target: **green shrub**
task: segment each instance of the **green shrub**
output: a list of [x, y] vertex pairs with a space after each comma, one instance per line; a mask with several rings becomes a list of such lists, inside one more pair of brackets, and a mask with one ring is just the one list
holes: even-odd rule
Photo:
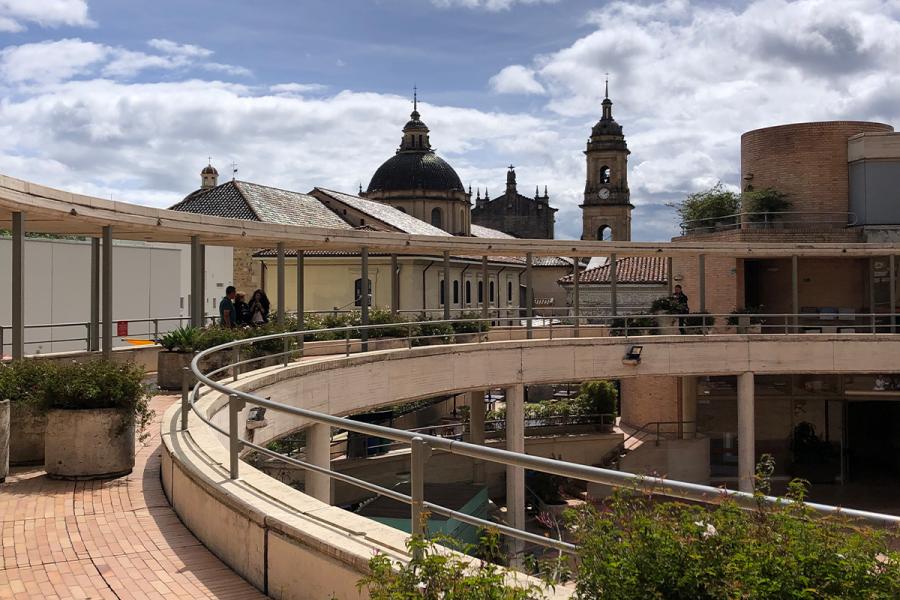
[[683, 318], [683, 324], [687, 331], [687, 333], [701, 333], [705, 330], [707, 330], [715, 325], [716, 319], [715, 317], [710, 315], [707, 311], [701, 311], [696, 313], [691, 313], [690, 315]]
[[755, 222], [764, 221], [767, 214], [770, 215], [788, 211], [792, 204], [787, 195], [772, 188], [766, 188], [762, 190], [753, 190], [744, 192], [741, 197], [742, 212], [757, 213], [764, 213], [750, 215], [750, 221]]
[[581, 408], [585, 414], [618, 414], [618, 390], [612, 382], [605, 380], [595, 380], [582, 383], [575, 401]]
[[13, 402], [29, 406], [34, 409], [41, 409], [43, 400], [44, 388], [49, 380], [54, 377], [57, 369], [55, 363], [42, 360], [29, 359], [16, 361], [5, 365], [0, 364], [0, 399], [8, 399]]
[[[396, 327], [382, 327], [369, 329], [369, 338], [402, 338], [407, 336], [411, 326], [407, 325], [405, 320], [399, 315], [395, 315], [389, 310], [376, 308], [369, 311], [369, 325], [387, 325], [396, 324]], [[412, 327], [413, 331], [412, 335], [416, 335], [415, 327]]]
[[430, 343], [434, 340], [439, 340], [443, 343], [449, 343], [454, 331], [452, 325], [446, 322], [437, 322], [428, 320], [423, 314], [419, 319], [420, 321], [418, 334], [423, 339], [417, 339], [413, 341], [413, 345], [426, 345]]
[[[756, 510], [743, 510], [728, 500], [717, 506], [662, 502], [631, 492], [619, 492], [608, 502], [608, 510], [599, 511], [587, 505], [570, 515], [570, 529], [575, 533], [579, 557], [576, 598], [583, 600], [622, 600], [640, 598], [713, 600], [725, 598], [758, 599], [783, 598], [806, 599], [887, 599], [900, 597], [900, 554], [889, 549], [890, 541], [885, 532], [850, 527], [843, 519], [816, 517], [804, 504], [792, 503], [776, 506], [760, 504]], [[793, 482], [788, 497], [801, 500], [805, 491], [799, 482]]]
[[480, 313], [470, 312], [465, 312], [459, 315], [459, 320], [454, 321], [451, 325], [454, 332], [458, 334], [485, 332], [490, 329], [490, 321], [478, 321], [481, 317]]
[[197, 337], [194, 347], [195, 351], [201, 351], [240, 339], [246, 336], [248, 331], [257, 331], [255, 330], [246, 330], [239, 328], [228, 328], [216, 326], [213, 326], [202, 329]]
[[[683, 201], [667, 204], [675, 209], [682, 221], [686, 225], [688, 230], [714, 228], [717, 220], [727, 218], [738, 213], [741, 208], [740, 197], [737, 193], [727, 190], [720, 181], [710, 189], [688, 195]], [[735, 224], [738, 218], [733, 217]]]
[[159, 341], [160, 345], [167, 351], [183, 353], [191, 353], [196, 351], [203, 330], [192, 326], [182, 326], [164, 334]]
[[656, 299], [651, 303], [650, 312], [654, 314], [683, 314], [687, 312], [687, 308], [684, 303], [679, 302], [672, 297], [668, 296], [664, 296]]
[[735, 309], [727, 319], [727, 325], [734, 327], [739, 325], [741, 317], [749, 316], [748, 321], [749, 324], [762, 324], [766, 322], [762, 317], [752, 316], [762, 313], [762, 306], [747, 306], [739, 309]]
[[623, 336], [626, 332], [630, 335], [640, 335], [649, 334], [653, 335], [659, 332], [657, 319], [650, 315], [639, 315], [637, 316], [616, 318], [612, 320], [610, 330], [610, 335], [615, 336]]

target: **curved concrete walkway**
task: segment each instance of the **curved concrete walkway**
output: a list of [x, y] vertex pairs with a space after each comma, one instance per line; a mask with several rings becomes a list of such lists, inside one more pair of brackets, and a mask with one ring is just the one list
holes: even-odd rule
[[193, 598], [253, 599], [265, 597], [213, 555], [183, 525], [167, 503], [160, 482], [160, 419], [166, 407], [180, 398], [171, 396], [157, 396], [151, 403], [158, 417], [148, 430], [152, 437], [138, 446], [135, 469], [131, 475], [113, 480], [78, 482], [49, 480], [40, 468], [15, 469], [5, 483], [0, 485], [0, 540], [3, 544], [0, 559], [0, 599], [160, 599]]

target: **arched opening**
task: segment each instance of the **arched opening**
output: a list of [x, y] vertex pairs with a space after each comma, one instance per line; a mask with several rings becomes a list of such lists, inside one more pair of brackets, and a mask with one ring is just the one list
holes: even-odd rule
[[459, 304], [459, 281], [454, 279], [453, 284], [453, 303], [455, 304]]
[[604, 165], [600, 168], [599, 173], [599, 183], [606, 184], [610, 183], [611, 179], [611, 171], [610, 167]]
[[442, 307], [445, 303], [445, 281], [441, 279], [439, 287], [439, 303]]
[[467, 280], [465, 283], [465, 304], [469, 305], [472, 301], [471, 297], [472, 297], [471, 291], [472, 291], [471, 281]]
[[[363, 295], [362, 278], [357, 278], [354, 283], [354, 290], [355, 306], [362, 306], [362, 293]], [[372, 283], [370, 278], [368, 281], [368, 305], [371, 306], [372, 304]]]
[[495, 283], [494, 281], [490, 281], [489, 290], [489, 299], [490, 303], [494, 303], [495, 299]]
[[478, 284], [477, 293], [477, 297], [478, 303], [483, 303], [484, 301], [484, 282], [479, 280]]
[[442, 221], [442, 213], [441, 209], [436, 207], [432, 209], [431, 214], [431, 224], [438, 228], [443, 228]]
[[612, 228], [608, 225], [603, 224], [599, 227], [597, 231], [597, 241], [613, 241], [613, 233]]
[[513, 299], [513, 285], [511, 280], [507, 280], [507, 302], [511, 303]]

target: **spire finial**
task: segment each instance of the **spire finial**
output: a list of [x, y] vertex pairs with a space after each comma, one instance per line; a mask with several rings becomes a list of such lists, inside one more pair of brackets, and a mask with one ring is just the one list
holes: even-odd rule
[[609, 97], [608, 87], [609, 79], [609, 73], [607, 72], [604, 74], [606, 75], [605, 80], [605, 98], [608, 99]]
[[547, 185], [545, 185], [544, 190], [544, 196], [547, 197], [548, 197], [548, 190]]
[[359, 183], [359, 194], [362, 194], [363, 190], [362, 188], [361, 181]]
[[414, 111], [417, 111], [417, 87], [414, 83]]

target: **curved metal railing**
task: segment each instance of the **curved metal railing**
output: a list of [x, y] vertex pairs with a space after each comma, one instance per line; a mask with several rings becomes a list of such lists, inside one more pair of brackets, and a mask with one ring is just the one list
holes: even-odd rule
[[683, 235], [690, 233], [705, 233], [741, 229], [755, 230], [788, 229], [794, 228], [807, 229], [823, 228], [828, 229], [838, 229], [856, 225], [857, 218], [854, 212], [832, 211], [778, 211], [776, 212], [741, 212], [716, 217], [688, 220], [684, 221], [679, 224]]
[[[761, 504], [783, 504], [793, 502], [783, 498], [765, 496], [656, 477], [651, 477], [534, 456], [468, 443], [453, 436], [444, 437], [362, 422], [280, 403], [236, 388], [215, 377], [231, 372], [233, 381], [237, 379], [240, 367], [275, 357], [286, 367], [292, 357], [302, 357], [304, 338], [318, 334], [343, 335], [348, 355], [350, 333], [363, 331], [370, 336], [398, 324], [384, 324], [280, 333], [234, 341], [197, 353], [186, 370], [181, 413], [181, 428], [186, 430], [190, 410], [205, 424], [229, 439], [229, 475], [233, 480], [239, 476], [241, 450], [247, 449], [294, 466], [349, 484], [409, 505], [413, 534], [423, 534], [423, 515], [429, 512], [479, 527], [490, 527], [514, 539], [573, 554], [577, 547], [571, 543], [538, 535], [509, 526], [471, 516], [424, 500], [424, 463], [430, 452], [440, 451], [472, 459], [497, 463], [614, 487], [625, 487], [681, 499], [709, 503], [728, 498], [745, 508], [756, 508]], [[238, 415], [247, 404], [306, 419], [312, 422], [410, 445], [410, 495], [405, 494], [332, 470], [327, 467], [284, 455], [239, 437]], [[806, 503], [810, 510], [822, 515], [841, 515], [868, 525], [900, 527], [900, 516], [890, 515], [813, 503]], [[196, 405], [204, 394], [216, 391], [228, 395], [229, 428], [225, 429], [212, 422]], [[272, 355], [241, 360], [241, 347], [280, 340], [286, 350]], [[232, 353], [234, 361], [205, 372], [200, 365], [215, 353]], [[452, 335], [427, 335], [402, 338], [410, 350], [415, 340], [440, 338], [443, 343], [451, 343]], [[794, 322], [800, 315], [746, 315], [758, 319], [778, 317]], [[451, 320], [406, 324], [410, 326], [441, 323], [451, 325], [460, 321]], [[647, 315], [631, 315], [607, 319], [643, 318]], [[191, 390], [188, 385], [188, 374], [197, 381]], [[674, 319], [699, 315], [665, 315]], [[702, 315], [707, 318], [720, 318], [726, 315]], [[576, 322], [586, 317], [572, 317]]]

